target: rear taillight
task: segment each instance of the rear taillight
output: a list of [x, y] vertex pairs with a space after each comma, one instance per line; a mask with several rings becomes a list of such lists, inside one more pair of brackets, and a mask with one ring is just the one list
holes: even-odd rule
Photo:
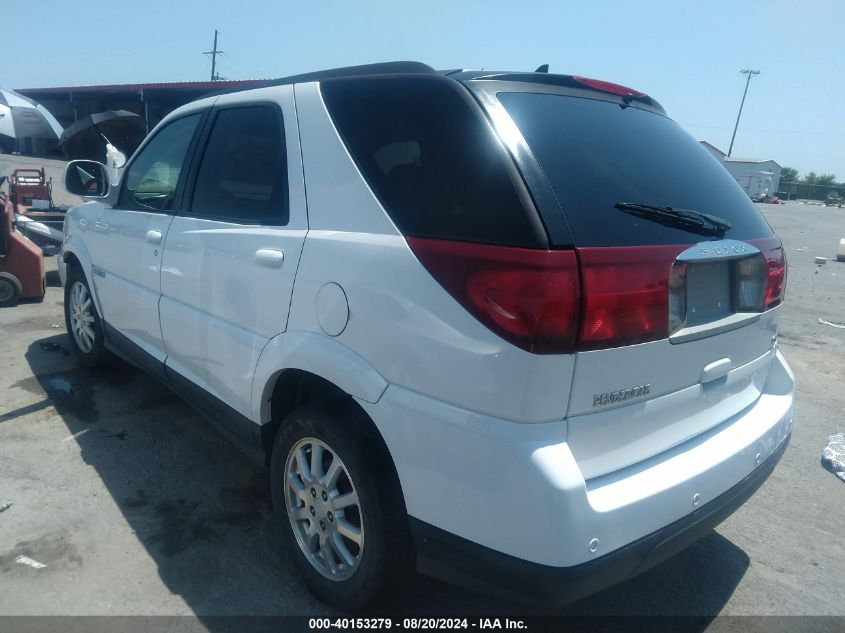
[[764, 309], [769, 309], [778, 305], [783, 301], [785, 290], [787, 271], [787, 265], [785, 253], [781, 241], [778, 237], [768, 238], [748, 241], [759, 249], [766, 261], [767, 273], [767, 285], [764, 302]]
[[487, 327], [517, 346], [535, 353], [557, 353], [573, 351], [577, 340], [580, 305], [580, 285], [577, 258], [572, 250], [551, 251], [409, 237], [407, 241], [413, 252], [432, 275], [457, 301]]
[[675, 259], [687, 247], [674, 245], [670, 246], [585, 248], [578, 250], [582, 272], [584, 300], [583, 317], [578, 348], [588, 350], [641, 343], [668, 337], [669, 323], [669, 275]]
[[[689, 245], [580, 248], [576, 250], [549, 251], [409, 237], [407, 242], [417, 257], [439, 283], [466, 309], [487, 327], [515, 345], [535, 353], [559, 353], [625, 346], [667, 338], [670, 333], [670, 277], [677, 258]], [[786, 271], [784, 251], [778, 238], [751, 241], [761, 250], [766, 262], [765, 310], [782, 302]], [[759, 310], [761, 294], [759, 260], [740, 261], [736, 277], [738, 310]], [[674, 311], [683, 313], [682, 292]], [[684, 291], [682, 283], [676, 290]]]

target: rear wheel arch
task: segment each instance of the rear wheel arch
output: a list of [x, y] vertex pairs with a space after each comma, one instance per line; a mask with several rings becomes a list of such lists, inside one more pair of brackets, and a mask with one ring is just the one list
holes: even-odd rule
[[350, 395], [331, 382], [311, 372], [292, 368], [279, 371], [270, 380], [271, 384], [266, 387], [265, 392], [271, 394], [269, 399], [270, 407], [270, 414], [269, 421], [261, 427], [265, 442], [265, 449], [270, 450], [276, 433], [286, 417], [299, 407], [316, 402], [346, 398], [354, 402]]
[[383, 443], [384, 441], [376, 425], [351, 394], [331, 381], [313, 372], [297, 368], [288, 368], [279, 371], [271, 377], [264, 391], [269, 394], [269, 419], [261, 428], [264, 449], [269, 453], [272, 449], [272, 444], [278, 430], [292, 412], [304, 406], [319, 403], [325, 408], [340, 413], [345, 409], [350, 409], [366, 420]]
[[346, 414], [355, 419], [349, 423], [360, 424], [369, 441], [377, 444], [383, 456], [390, 475], [396, 484], [403, 509], [405, 505], [397, 469], [385, 440], [374, 421], [354, 397], [330, 381], [314, 373], [305, 370], [292, 368], [280, 371], [273, 378], [272, 387], [268, 385], [267, 390], [270, 394], [270, 420], [261, 427], [262, 442], [268, 466], [271, 458], [275, 437], [289, 415], [302, 407], [314, 405], [331, 414], [338, 420], [342, 420]]

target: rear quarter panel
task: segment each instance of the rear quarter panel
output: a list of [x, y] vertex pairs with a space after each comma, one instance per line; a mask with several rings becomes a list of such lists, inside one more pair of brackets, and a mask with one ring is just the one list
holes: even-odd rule
[[368, 361], [387, 381], [450, 404], [507, 419], [529, 422], [560, 420], [565, 416], [574, 363], [574, 355], [535, 355], [516, 348], [489, 331], [456, 302], [420, 264], [367, 185], [341, 141], [324, 106], [317, 83], [296, 86], [296, 96], [308, 200], [309, 228], [296, 280], [288, 330], [320, 331], [315, 309], [317, 292], [329, 281], [341, 285], [349, 301], [349, 322], [337, 340]]

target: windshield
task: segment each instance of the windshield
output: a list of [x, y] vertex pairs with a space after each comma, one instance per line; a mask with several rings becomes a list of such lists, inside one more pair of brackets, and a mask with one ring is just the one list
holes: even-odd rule
[[745, 240], [772, 236], [772, 231], [748, 196], [714, 157], [676, 123], [664, 116], [635, 107], [623, 107], [616, 103], [554, 94], [519, 92], [500, 92], [497, 96], [521, 131], [547, 177], [562, 209], [576, 246], [623, 246], [691, 243], [714, 238], [693, 234], [681, 226], [656, 222], [636, 214], [621, 213], [615, 206], [620, 202], [685, 209], [722, 218], [731, 225], [723, 237]]

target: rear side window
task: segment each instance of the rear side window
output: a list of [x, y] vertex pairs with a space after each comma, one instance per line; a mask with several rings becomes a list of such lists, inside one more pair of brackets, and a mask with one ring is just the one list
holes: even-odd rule
[[284, 225], [288, 222], [287, 168], [281, 116], [278, 110], [270, 106], [256, 106], [223, 109], [216, 115], [197, 176], [191, 210], [196, 216], [240, 223]]
[[543, 243], [542, 230], [529, 219], [506, 167], [504, 150], [482, 116], [472, 110], [455, 83], [441, 78], [406, 77], [335, 80], [321, 83], [322, 94], [332, 117], [352, 156], [377, 197], [403, 234], [409, 236], [533, 247]]
[[619, 201], [694, 210], [723, 218], [733, 225], [724, 237], [742, 240], [770, 237], [773, 233], [747, 195], [713, 156], [670, 118], [635, 107], [624, 107], [610, 102], [553, 94], [517, 92], [499, 92], [498, 97], [522, 132], [555, 192], [577, 246], [653, 245], [695, 243], [709, 238], [625, 213], [614, 207]]

